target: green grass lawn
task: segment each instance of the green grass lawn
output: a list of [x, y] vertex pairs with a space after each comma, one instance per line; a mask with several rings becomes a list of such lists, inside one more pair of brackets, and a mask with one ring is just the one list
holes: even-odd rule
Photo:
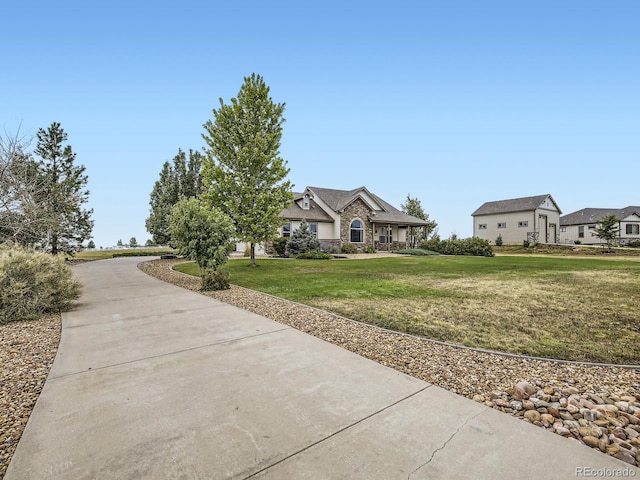
[[165, 254], [175, 254], [174, 250], [170, 248], [128, 248], [130, 249], [90, 250], [80, 251], [71, 256], [67, 255], [66, 259], [89, 260], [99, 260], [117, 257], [128, 256], [157, 256]]
[[[259, 259], [257, 268], [250, 268], [246, 259], [232, 260], [224, 267], [230, 271], [231, 283], [341, 314], [350, 318], [400, 331], [470, 346], [551, 358], [602, 362], [640, 364], [640, 262], [594, 258], [499, 256], [494, 258], [430, 256], [327, 261]], [[180, 271], [198, 275], [194, 263], [177, 266]]]

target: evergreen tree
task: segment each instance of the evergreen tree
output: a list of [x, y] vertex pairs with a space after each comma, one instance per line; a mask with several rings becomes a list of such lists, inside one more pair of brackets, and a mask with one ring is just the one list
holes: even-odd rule
[[150, 196], [150, 214], [146, 221], [147, 231], [152, 234], [154, 243], [162, 245], [167, 244], [172, 240], [169, 230], [170, 218], [173, 207], [180, 199], [198, 197], [201, 186], [203, 157], [198, 151], [189, 150], [188, 160], [184, 151], [179, 149], [177, 154], [173, 159], [173, 164], [165, 161], [158, 180], [155, 184]]
[[43, 189], [39, 200], [46, 223], [44, 234], [40, 241], [42, 247], [48, 250], [55, 256], [59, 251], [70, 254], [82, 247], [82, 242], [90, 237], [94, 223], [91, 217], [93, 210], [86, 210], [81, 207], [88, 201], [89, 192], [86, 188], [88, 181], [84, 165], [75, 165], [76, 154], [72, 150], [71, 145], [62, 146], [67, 140], [68, 136], [61, 127], [60, 123], [54, 122], [47, 130], [41, 129], [37, 132], [37, 145], [34, 153], [40, 158], [38, 163], [43, 182]]
[[613, 242], [619, 235], [620, 230], [619, 225], [619, 219], [614, 215], [607, 215], [597, 223], [594, 232], [594, 236], [602, 240], [604, 240], [608, 250], [611, 251], [611, 246]]
[[282, 133], [284, 103], [275, 104], [269, 95], [269, 89], [261, 76], [254, 74], [246, 77], [237, 97], [231, 99], [231, 104], [226, 104], [220, 99], [220, 107], [213, 110], [214, 119], [204, 123], [206, 133], [202, 135], [208, 146], [203, 175], [206, 199], [213, 205], [219, 208], [233, 220], [239, 239], [250, 243], [250, 264], [255, 267], [255, 245], [273, 238], [282, 222], [278, 214], [293, 201], [291, 182], [285, 179], [289, 172], [285, 160], [280, 157], [280, 144]]
[[93, 240], [90, 240], [88, 243], [87, 248], [91, 249], [95, 249], [96, 248], [95, 243]]
[[129, 242], [129, 246], [134, 248], [138, 246], [138, 245], [136, 237], [131, 237]]
[[308, 252], [313, 250], [318, 251], [320, 248], [320, 243], [310, 230], [306, 221], [303, 219], [299, 228], [293, 231], [287, 243], [287, 250], [291, 255], [295, 255]]

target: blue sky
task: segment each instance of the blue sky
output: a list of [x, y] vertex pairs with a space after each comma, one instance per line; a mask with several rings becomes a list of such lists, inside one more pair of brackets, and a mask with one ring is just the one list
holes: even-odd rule
[[96, 245], [107, 247], [135, 236], [140, 243], [151, 237], [143, 225], [149, 211], [149, 196], [164, 161], [172, 159], [179, 149], [202, 149], [202, 128], [221, 98], [226, 102], [236, 96], [245, 76], [254, 72], [263, 76], [275, 101], [287, 103], [281, 150], [297, 192], [311, 186], [346, 189], [363, 186], [398, 207], [411, 193], [438, 224], [441, 237], [472, 235], [472, 212], [486, 201], [550, 193], [565, 214], [586, 207], [620, 208], [640, 203], [636, 175], [640, 159], [640, 3], [633, 1], [496, 2], [454, 1], [337, 2], [249, 1], [241, 2], [55, 1], [3, 1], [0, 7], [3, 73], [0, 77], [0, 132], [29, 134], [60, 121], [80, 162], [87, 167]]

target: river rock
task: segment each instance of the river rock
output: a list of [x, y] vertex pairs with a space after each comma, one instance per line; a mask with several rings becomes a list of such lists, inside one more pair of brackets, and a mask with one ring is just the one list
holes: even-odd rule
[[583, 442], [590, 447], [595, 448], [599, 448], [599, 443], [600, 443], [598, 438], [591, 436], [586, 436], [582, 437]]
[[528, 410], [524, 413], [524, 417], [532, 423], [539, 422], [541, 418], [541, 417], [540, 413], [535, 410]]
[[516, 400], [525, 400], [527, 399], [536, 392], [536, 388], [528, 382], [522, 381], [515, 386], [513, 390], [512, 397]]

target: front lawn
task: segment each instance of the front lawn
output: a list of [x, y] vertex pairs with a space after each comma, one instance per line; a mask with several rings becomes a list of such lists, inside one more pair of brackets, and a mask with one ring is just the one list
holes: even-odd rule
[[[334, 312], [350, 318], [396, 330], [425, 336], [429, 338], [483, 348], [550, 358], [626, 364], [640, 364], [640, 262], [588, 258], [503, 256], [493, 258], [428, 256], [325, 261], [260, 259], [257, 268], [249, 267], [246, 259], [232, 260], [225, 267], [231, 272], [231, 283]], [[194, 264], [183, 264], [176, 267], [179, 271], [198, 275]]]

